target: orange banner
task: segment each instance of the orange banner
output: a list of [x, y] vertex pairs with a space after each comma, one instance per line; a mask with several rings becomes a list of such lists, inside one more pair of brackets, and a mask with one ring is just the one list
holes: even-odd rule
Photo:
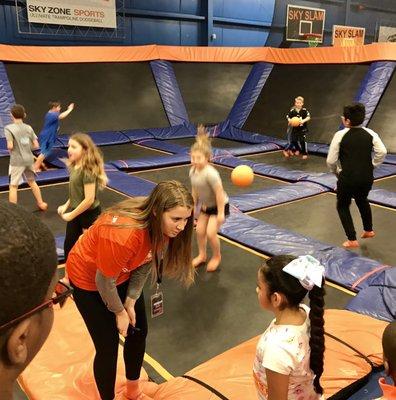
[[333, 25], [333, 31], [332, 42], [333, 46], [343, 46], [347, 47], [356, 46], [360, 46], [364, 45], [365, 33], [365, 28], [359, 27], [343, 26], [337, 25]]
[[300, 48], [283, 49], [267, 47], [217, 47], [159, 46], [155, 45], [141, 46], [86, 46], [78, 47], [22, 46], [0, 45], [0, 61], [43, 63], [82, 63], [105, 62], [133, 62], [157, 60], [159, 59], [172, 61], [193, 62], [212, 62], [239, 63], [268, 62], [278, 64], [326, 64], [363, 63], [383, 60], [396, 61], [396, 43], [374, 43], [369, 45], [350, 47], [336, 46], [332, 47]]

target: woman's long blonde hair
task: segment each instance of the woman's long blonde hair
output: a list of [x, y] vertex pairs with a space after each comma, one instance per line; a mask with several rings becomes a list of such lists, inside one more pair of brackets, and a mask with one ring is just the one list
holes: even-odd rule
[[199, 125], [197, 129], [196, 141], [195, 142], [192, 146], [190, 151], [192, 152], [190, 153], [197, 151], [201, 152], [206, 158], [209, 162], [212, 156], [212, 150], [211, 141], [209, 137], [209, 133], [203, 125]]
[[[179, 206], [193, 210], [193, 200], [192, 196], [186, 187], [178, 181], [164, 181], [157, 184], [149, 196], [145, 198], [135, 198], [129, 199], [117, 204], [104, 212], [111, 215], [117, 215], [129, 217], [133, 220], [130, 226], [136, 229], [148, 229], [151, 238], [153, 259], [153, 279], [157, 280], [158, 259], [164, 246], [164, 235], [162, 231], [163, 213]], [[170, 238], [167, 250], [164, 255], [163, 266], [163, 271], [166, 276], [178, 279], [188, 287], [194, 280], [194, 271], [191, 254], [193, 225], [193, 215], [191, 214], [183, 231], [179, 233], [176, 237]], [[125, 225], [120, 225], [120, 227], [125, 227]]]
[[[89, 135], [82, 133], [74, 133], [70, 138], [70, 140], [74, 140], [81, 145], [83, 149], [81, 161], [81, 170], [85, 173], [89, 175], [97, 178], [98, 185], [101, 190], [107, 185], [108, 179], [104, 169], [104, 163], [102, 153], [94, 143]], [[67, 161], [67, 165], [69, 169], [75, 166], [75, 163]]]

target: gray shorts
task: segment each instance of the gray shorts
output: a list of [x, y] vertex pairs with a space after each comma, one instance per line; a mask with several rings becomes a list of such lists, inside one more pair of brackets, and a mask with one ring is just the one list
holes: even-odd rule
[[10, 185], [15, 186], [19, 186], [22, 182], [22, 177], [26, 181], [30, 181], [35, 180], [35, 174], [33, 169], [33, 165], [31, 166], [14, 166], [10, 165], [9, 168], [9, 179]]

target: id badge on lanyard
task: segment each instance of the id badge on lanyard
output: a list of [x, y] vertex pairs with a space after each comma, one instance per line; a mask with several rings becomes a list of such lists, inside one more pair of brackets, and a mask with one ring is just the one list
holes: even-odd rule
[[159, 316], [163, 314], [164, 312], [164, 308], [163, 295], [162, 291], [159, 290], [160, 288], [159, 284], [157, 284], [157, 288], [155, 293], [151, 296], [151, 317], [154, 318]]
[[152, 295], [151, 296], [151, 317], [154, 318], [164, 314], [164, 303], [163, 294], [161, 290], [160, 292], [160, 286], [162, 282], [163, 262], [162, 256], [160, 262], [157, 255], [156, 260], [157, 277], [156, 292]]

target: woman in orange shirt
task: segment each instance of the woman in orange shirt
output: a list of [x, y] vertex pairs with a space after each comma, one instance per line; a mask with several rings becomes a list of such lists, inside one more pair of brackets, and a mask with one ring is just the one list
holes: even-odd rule
[[193, 282], [193, 270], [191, 258], [191, 241], [193, 226], [193, 200], [191, 195], [183, 185], [175, 181], [166, 181], [158, 184], [147, 199], [130, 199], [116, 205], [103, 213], [78, 241], [69, 254], [66, 266], [68, 277], [74, 289], [74, 298], [78, 309], [84, 320], [95, 346], [94, 373], [96, 383], [102, 400], [114, 400], [119, 333], [125, 337], [124, 360], [126, 368], [127, 386], [126, 398], [130, 400], [147, 400], [151, 398], [143, 394], [139, 378], [145, 350], [145, 341], [147, 333], [147, 322], [142, 289], [152, 267], [157, 284], [161, 283], [162, 274], [178, 279], [188, 286]]

